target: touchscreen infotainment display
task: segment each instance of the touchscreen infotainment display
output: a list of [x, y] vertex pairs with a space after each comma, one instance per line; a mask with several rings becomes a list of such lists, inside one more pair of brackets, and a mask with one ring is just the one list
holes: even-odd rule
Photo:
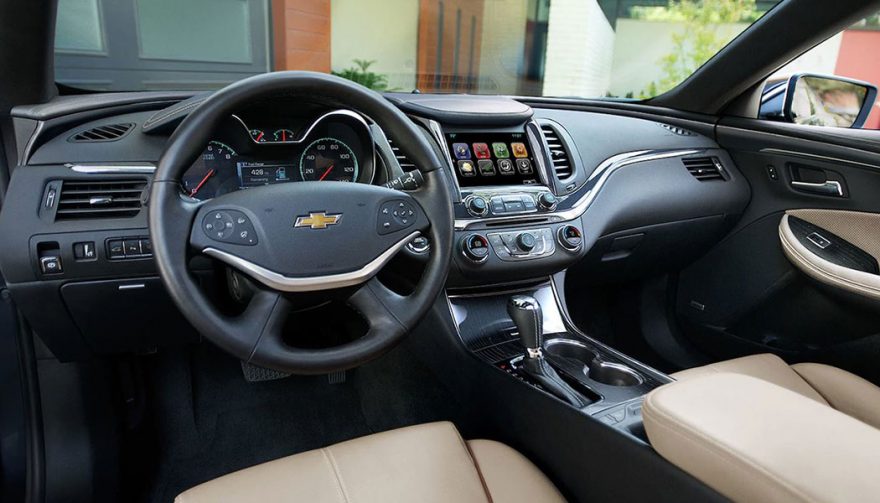
[[455, 132], [446, 135], [454, 170], [460, 187], [466, 187], [500, 185], [531, 185], [540, 183], [537, 169], [525, 132], [503, 133]]

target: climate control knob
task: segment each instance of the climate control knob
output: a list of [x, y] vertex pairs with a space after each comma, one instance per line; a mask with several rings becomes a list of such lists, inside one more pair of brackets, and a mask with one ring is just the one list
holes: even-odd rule
[[519, 234], [516, 238], [516, 243], [518, 247], [522, 250], [526, 252], [532, 251], [535, 247], [537, 243], [534, 235], [527, 232]]
[[551, 211], [557, 207], [558, 201], [556, 197], [552, 193], [548, 192], [542, 192], [537, 199], [538, 206], [543, 210], [547, 211]]
[[558, 241], [562, 247], [570, 251], [576, 251], [581, 247], [583, 239], [581, 231], [578, 227], [571, 225], [566, 225], [559, 228], [557, 235]]
[[465, 201], [466, 207], [469, 213], [475, 216], [481, 217], [487, 215], [489, 209], [488, 204], [484, 198], [480, 196], [471, 196]]
[[463, 239], [462, 244], [462, 251], [465, 257], [477, 263], [484, 262], [489, 257], [489, 242], [484, 236], [477, 234], [470, 234]]

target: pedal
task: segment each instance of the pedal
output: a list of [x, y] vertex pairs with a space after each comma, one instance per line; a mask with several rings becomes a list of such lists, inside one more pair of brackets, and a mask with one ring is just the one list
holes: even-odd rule
[[338, 371], [328, 374], [328, 380], [329, 384], [341, 384], [345, 383], [346, 379], [346, 371]]
[[263, 367], [241, 361], [241, 367], [244, 378], [247, 382], [261, 382], [282, 379], [288, 377], [290, 374]]

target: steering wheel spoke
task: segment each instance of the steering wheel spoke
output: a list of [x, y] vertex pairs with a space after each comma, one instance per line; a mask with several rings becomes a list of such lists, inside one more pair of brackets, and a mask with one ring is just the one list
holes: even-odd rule
[[374, 332], [406, 330], [407, 328], [400, 318], [401, 311], [406, 308], [407, 298], [392, 291], [384, 285], [377, 277], [373, 277], [359, 288], [349, 297], [347, 304], [358, 312], [369, 324], [368, 336]]

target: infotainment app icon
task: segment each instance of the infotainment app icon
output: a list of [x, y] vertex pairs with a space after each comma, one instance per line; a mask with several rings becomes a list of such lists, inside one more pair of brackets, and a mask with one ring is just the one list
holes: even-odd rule
[[453, 150], [457, 160], [466, 160], [471, 159], [471, 153], [469, 147], [467, 143], [453, 143]]
[[492, 143], [492, 147], [496, 158], [509, 158], [510, 154], [506, 144], [501, 142], [495, 142], [497, 143]]
[[458, 160], [458, 168], [461, 176], [467, 177], [471, 177], [476, 175], [476, 173], [473, 162], [469, 160]]
[[476, 159], [491, 159], [491, 154], [487, 143], [474, 143], [473, 147]]
[[519, 158], [524, 158], [528, 157], [528, 153], [525, 144], [520, 142], [511, 143], [511, 149], [513, 152], [514, 157]]

